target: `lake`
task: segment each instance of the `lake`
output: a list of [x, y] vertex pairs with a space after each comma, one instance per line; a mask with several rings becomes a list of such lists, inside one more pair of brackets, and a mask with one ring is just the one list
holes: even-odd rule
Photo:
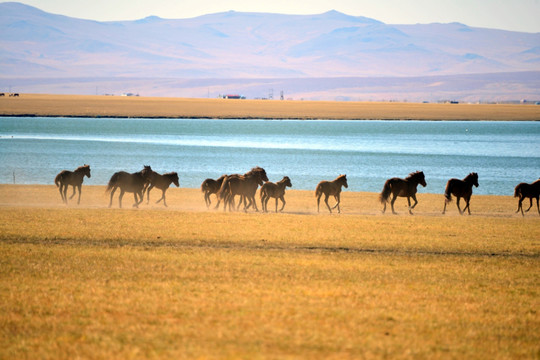
[[244, 173], [256, 165], [265, 168], [271, 181], [277, 181], [286, 175], [292, 179], [293, 189], [313, 190], [320, 180], [331, 180], [341, 174], [347, 174], [350, 191], [380, 192], [386, 179], [393, 177], [406, 177], [411, 171], [422, 170], [426, 174], [427, 188], [420, 188], [420, 192], [442, 193], [448, 178], [463, 178], [472, 171], [478, 172], [480, 187], [473, 192], [479, 194], [512, 195], [514, 187], [520, 182], [532, 182], [540, 177], [540, 122], [396, 121], [289, 120], [154, 119], [45, 118], [5, 117], [0, 119], [0, 184], [52, 184], [56, 174], [63, 169], [73, 170], [83, 164], [91, 164], [92, 178], [85, 178], [84, 184], [105, 185], [113, 173], [120, 170], [135, 172], [147, 164], [160, 173], [174, 171], [179, 173], [181, 187], [198, 188], [205, 178], [218, 178], [221, 174]]

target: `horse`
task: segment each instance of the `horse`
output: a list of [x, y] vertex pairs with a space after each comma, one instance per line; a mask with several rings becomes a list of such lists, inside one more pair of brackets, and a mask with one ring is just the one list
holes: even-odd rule
[[529, 208], [524, 211], [528, 212], [532, 206], [533, 198], [535, 198], [537, 203], [537, 209], [540, 216], [539, 198], [540, 196], [540, 178], [534, 182], [530, 184], [526, 183], [521, 183], [516, 186], [514, 193], [514, 197], [518, 197], [519, 201], [518, 204], [518, 208], [516, 211], [517, 214], [521, 209], [522, 216], [524, 216], [523, 208], [522, 207], [522, 203], [525, 198], [529, 198], [530, 202]]
[[109, 208], [111, 208], [113, 196], [117, 188], [120, 187], [119, 203], [119, 207], [122, 208], [122, 199], [125, 192], [133, 192], [135, 201], [133, 207], [137, 207], [143, 200], [143, 190], [144, 186], [149, 180], [150, 175], [152, 171], [151, 167], [145, 165], [141, 171], [132, 174], [122, 171], [114, 173], [111, 178], [107, 186], [106, 192], [111, 192], [110, 199]]
[[[387, 180], [384, 185], [379, 198], [381, 203], [385, 205], [382, 211], [384, 215], [386, 208], [386, 204], [388, 201], [391, 194], [393, 196], [391, 201], [392, 213], [397, 214], [394, 209], [394, 203], [397, 197], [407, 197], [409, 208], [409, 212], [412, 216], [412, 209], [416, 206], [418, 202], [416, 198], [417, 188], [418, 184], [421, 184], [424, 188], [426, 185], [424, 173], [420, 171], [409, 174], [405, 179], [395, 177]], [[414, 199], [414, 204], [411, 206], [410, 198]]]
[[[468, 175], [462, 180], [454, 178], [450, 179], [447, 183], [444, 194], [445, 198], [445, 202], [444, 207], [442, 214], [445, 214], [447, 204], [451, 202], [452, 198], [450, 197], [453, 195], [457, 197], [456, 205], [458, 209], [461, 216], [467, 209], [470, 216], [470, 197], [471, 199], [473, 184], [475, 187], [479, 187], [478, 180], [478, 173], [473, 172]], [[466, 205], [462, 212], [459, 203], [462, 196], [466, 202]]]
[[155, 187], [162, 190], [162, 197], [156, 201], [156, 204], [163, 200], [164, 207], [167, 207], [165, 196], [165, 192], [169, 187], [171, 183], [179, 187], [179, 178], [177, 173], [175, 172], [166, 173], [162, 175], [154, 171], [150, 171], [149, 180], [144, 186], [143, 191], [143, 197], [146, 190], [147, 194], [147, 205], [149, 202], [149, 194], [151, 190]]
[[[243, 198], [244, 206], [244, 211], [246, 211], [252, 204], [257, 212], [258, 210], [255, 200], [255, 194], [259, 185], [263, 185], [265, 181], [269, 181], [264, 168], [256, 167], [243, 175], [231, 175], [226, 177], [223, 182], [219, 192], [218, 193], [218, 198], [224, 199], [224, 211], [229, 204], [229, 211], [234, 207], [234, 196], [238, 195], [242, 196], [237, 208], [238, 211]], [[246, 206], [246, 200], [250, 202]]]
[[81, 193], [81, 189], [84, 177], [84, 176], [91, 177], [90, 166], [85, 164], [85, 165], [79, 167], [73, 171], [64, 170], [59, 173], [55, 178], [55, 183], [59, 190], [63, 202], [66, 204], [68, 203], [67, 195], [66, 195], [69, 184], [73, 186], [73, 193], [69, 199], [72, 199], [75, 195], [77, 188], [79, 193], [78, 200], [77, 204], [80, 204]]
[[[219, 191], [224, 180], [227, 176], [228, 175], [223, 175], [216, 180], [209, 178], [205, 179], [202, 183], [201, 186], [201, 190], [204, 194], [204, 197], [207, 208], [209, 208], [211, 204], [210, 195], [212, 194], [216, 194], [216, 198], [217, 196], [218, 191]], [[220, 199], [218, 197], [218, 203], [215, 208], [219, 207], [219, 201]]]
[[275, 198], [275, 211], [277, 214], [278, 200], [279, 198], [282, 202], [282, 206], [279, 212], [283, 211], [286, 203], [284, 197], [286, 187], [292, 187], [291, 179], [286, 175], [282, 180], [276, 183], [270, 182], [266, 182], [261, 188], [260, 193], [262, 208], [264, 212], [267, 212], [267, 204], [270, 197]]
[[[348, 189], [348, 185], [346, 175], [341, 175], [332, 181], [326, 181], [324, 180], [319, 182], [316, 188], [315, 195], [317, 199], [317, 211], [319, 212], [320, 199], [323, 193], [325, 196], [324, 200], [329, 211], [332, 213], [332, 209], [338, 208], [338, 213], [340, 213], [340, 194], [342, 190], [342, 186]], [[328, 199], [330, 195], [333, 195], [337, 203], [333, 208], [329, 208]]]

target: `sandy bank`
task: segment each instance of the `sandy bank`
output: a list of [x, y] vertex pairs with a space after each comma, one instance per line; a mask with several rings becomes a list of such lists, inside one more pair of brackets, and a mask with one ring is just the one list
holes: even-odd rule
[[202, 99], [141, 97], [95, 96], [24, 94], [17, 97], [0, 97], [0, 116], [86, 117], [126, 117], [149, 118], [215, 118], [256, 119], [342, 119], [361, 120], [366, 119], [389, 120], [507, 120], [540, 121], [540, 106], [528, 105], [451, 104], [387, 103], [377, 102], [346, 102], [312, 101], [246, 100]]

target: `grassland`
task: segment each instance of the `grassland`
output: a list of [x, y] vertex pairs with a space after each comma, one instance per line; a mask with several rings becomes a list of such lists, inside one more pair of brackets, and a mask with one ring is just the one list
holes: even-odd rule
[[540, 358], [540, 218], [536, 212], [523, 216], [515, 214], [516, 200], [505, 196], [472, 196], [472, 216], [458, 216], [454, 203], [445, 217], [441, 215], [443, 195], [420, 194], [415, 216], [408, 216], [404, 199], [395, 203], [399, 215], [381, 215], [376, 193], [342, 193], [343, 214], [317, 214], [312, 191], [287, 191], [285, 214], [227, 213], [205, 209], [201, 192], [195, 189], [169, 189], [168, 208], [151, 203], [137, 210], [128, 207], [133, 197], [124, 197], [125, 209], [107, 209], [108, 199], [102, 186], [84, 186], [81, 205], [63, 205], [55, 186], [0, 185], [0, 358], [96, 358], [240, 358], [247, 359], [288, 358], [333, 359], [354, 358], [477, 359]]
[[348, 119], [415, 120], [540, 120], [540, 106], [530, 105], [522, 105], [452, 104], [387, 103], [381, 102], [342, 102], [320, 101], [283, 101], [249, 100], [199, 99], [136, 97], [99, 96], [44, 95], [39, 94], [21, 94], [21, 97], [0, 97], [0, 116], [59, 116], [92, 117], [189, 118], [290, 119]]

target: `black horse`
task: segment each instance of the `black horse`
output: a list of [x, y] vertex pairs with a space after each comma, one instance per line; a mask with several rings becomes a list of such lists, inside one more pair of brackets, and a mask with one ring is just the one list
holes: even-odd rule
[[[457, 199], [456, 202], [457, 207], [461, 216], [467, 209], [469, 215], [471, 214], [470, 209], [470, 197], [471, 199], [473, 184], [475, 187], [479, 187], [478, 180], [478, 173], [473, 172], [468, 175], [462, 180], [454, 178], [450, 179], [447, 183], [444, 194], [445, 198], [445, 202], [444, 207], [442, 214], [445, 214], [447, 204], [452, 200], [452, 195], [456, 196]], [[463, 197], [466, 203], [465, 209], [461, 210], [460, 205], [460, 199]]]
[[540, 216], [539, 198], [540, 196], [540, 178], [534, 182], [530, 184], [526, 183], [522, 183], [518, 184], [515, 188], [514, 197], [518, 197], [519, 201], [518, 204], [518, 208], [516, 211], [517, 214], [521, 209], [522, 216], [524, 216], [522, 205], [522, 203], [525, 198], [529, 198], [530, 202], [529, 208], [524, 211], [528, 212], [532, 206], [532, 202], [533, 198], [536, 199], [537, 205], [537, 209]]
[[79, 167], [73, 171], [64, 170], [59, 173], [55, 178], [55, 183], [59, 190], [62, 200], [66, 205], [68, 201], [67, 196], [67, 190], [69, 185], [73, 185], [73, 193], [69, 199], [72, 199], [75, 195], [77, 188], [79, 193], [78, 200], [77, 204], [80, 204], [81, 192], [82, 185], [85, 175], [89, 178], [91, 177], [90, 166], [85, 164], [85, 165]]
[[143, 190], [144, 186], [149, 180], [152, 170], [150, 166], [144, 166], [144, 170], [131, 174], [123, 171], [117, 172], [111, 177], [107, 187], [106, 192], [111, 192], [110, 199], [109, 208], [111, 208], [113, 196], [117, 188], [120, 187], [119, 203], [119, 207], [122, 208], [122, 198], [125, 192], [133, 192], [135, 201], [133, 207], [137, 207], [143, 201]]
[[[397, 178], [392, 178], [387, 180], [380, 195], [380, 202], [384, 204], [383, 213], [385, 213], [387, 203], [391, 194], [393, 196], [391, 201], [392, 213], [396, 214], [394, 207], [394, 203], [397, 197], [407, 197], [409, 208], [409, 212], [412, 216], [412, 209], [416, 206], [418, 202], [416, 198], [417, 188], [418, 184], [421, 184], [424, 188], [426, 185], [424, 172], [418, 171], [408, 175], [405, 179]], [[414, 199], [414, 204], [411, 206], [410, 198]]]

